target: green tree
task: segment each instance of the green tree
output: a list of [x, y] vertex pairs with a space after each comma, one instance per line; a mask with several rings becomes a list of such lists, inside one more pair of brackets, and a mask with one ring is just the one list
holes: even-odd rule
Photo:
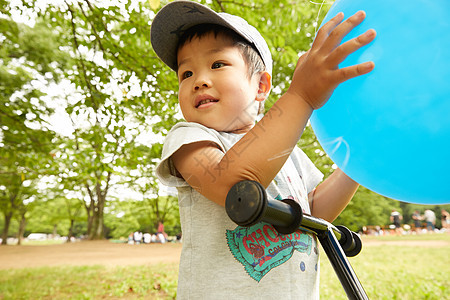
[[360, 231], [363, 226], [372, 225], [377, 225], [382, 226], [390, 224], [390, 220], [389, 219], [392, 209], [400, 210], [400, 206], [399, 202], [379, 195], [361, 186], [347, 207], [334, 222], [337, 225], [343, 225], [354, 231]]
[[75, 226], [76, 222], [85, 222], [86, 218], [83, 212], [83, 204], [79, 199], [73, 198], [67, 198], [51, 194], [45, 199], [41, 199], [41, 201], [35, 201], [35, 204], [28, 219], [28, 227], [35, 232], [41, 232], [51, 234], [55, 236], [59, 235], [63, 236], [67, 236], [68, 240], [75, 235]]
[[122, 200], [109, 201], [107, 209], [108, 213], [105, 219], [105, 225], [109, 230], [109, 236], [114, 238], [127, 237], [130, 233], [138, 230], [144, 232], [154, 233], [157, 231], [158, 223], [161, 222], [165, 225], [165, 231], [170, 235], [175, 235], [180, 232], [178, 207], [177, 204], [177, 198], [169, 196], [160, 196], [156, 198], [148, 198], [141, 200], [126, 199]]
[[[111, 6], [83, 1], [48, 6], [36, 5], [39, 1], [25, 1], [13, 9], [26, 13], [30, 10], [37, 13], [41, 30], [47, 30], [58, 37], [56, 43], [41, 41], [49, 49], [61, 49], [74, 63], [58, 69], [64, 77], [70, 80], [72, 84], [66, 94], [64, 107], [73, 125], [72, 135], [60, 136], [53, 141], [55, 146], [51, 153], [55, 158], [55, 162], [52, 166], [54, 171], [58, 172], [66, 191], [82, 194], [88, 218], [88, 234], [91, 239], [103, 238], [104, 210], [108, 194], [115, 183], [121, 181], [119, 177], [129, 172], [128, 161], [135, 160], [131, 157], [138, 154], [133, 148], [144, 146], [136, 140], [143, 134], [152, 135], [158, 134], [175, 122], [173, 115], [177, 112], [168, 105], [176, 101], [172, 86], [176, 85], [175, 75], [168, 71], [160, 72], [161, 63], [152, 52], [147, 34], [149, 18], [148, 2], [135, 2], [124, 5]], [[1, 11], [8, 12], [12, 9], [7, 6]], [[145, 163], [153, 164], [157, 163], [151, 159]], [[147, 152], [154, 153], [155, 146]], [[30, 40], [37, 37], [30, 33]], [[27, 47], [33, 50], [39, 47]]]
[[[64, 57], [57, 48], [54, 48], [55, 38], [52, 32], [39, 24], [32, 28], [15, 22], [8, 18], [9, 10], [2, 7], [1, 11], [6, 17], [0, 17], [0, 27], [2, 34], [2, 45], [0, 53], [0, 105], [0, 208], [4, 217], [4, 224], [2, 236], [2, 244], [6, 244], [11, 219], [16, 214], [20, 215], [22, 225], [19, 230], [23, 232], [24, 219], [26, 215], [26, 205], [22, 202], [27, 200], [36, 190], [32, 187], [24, 186], [25, 180], [34, 182], [40, 174], [45, 173], [49, 166], [50, 157], [49, 152], [52, 146], [53, 133], [47, 129], [45, 117], [53, 111], [45, 105], [44, 94], [39, 87], [39, 83], [57, 80], [57, 75], [53, 66], [65, 63]], [[59, 61], [53, 64], [55, 58]]]
[[[128, 161], [133, 160], [136, 147], [144, 147], [136, 140], [144, 133], [159, 133], [161, 127], [167, 127], [168, 119], [173, 125], [175, 111], [167, 108], [167, 103], [177, 100], [167, 86], [175, 83], [173, 75], [161, 77], [159, 82], [155, 77], [161, 73], [158, 68], [161, 64], [152, 53], [147, 36], [149, 19], [148, 2], [135, 2], [117, 6], [109, 6], [88, 1], [81, 1], [57, 6], [50, 6], [40, 14], [58, 35], [59, 39], [76, 63], [69, 69], [65, 69], [65, 75], [75, 86], [76, 99], [67, 99], [66, 111], [73, 123], [73, 133], [67, 137], [59, 137], [56, 153], [57, 166], [66, 189], [81, 193], [86, 196], [85, 206], [88, 218], [88, 235], [90, 239], [99, 239], [104, 237], [103, 229], [104, 211], [110, 191], [129, 171]], [[150, 159], [147, 164], [155, 164]]]

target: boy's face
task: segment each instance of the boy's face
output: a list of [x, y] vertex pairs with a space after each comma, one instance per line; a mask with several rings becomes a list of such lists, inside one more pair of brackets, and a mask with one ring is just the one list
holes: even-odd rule
[[216, 38], [212, 32], [200, 38], [194, 38], [179, 49], [178, 54], [179, 103], [184, 117], [188, 122], [196, 122], [215, 130], [239, 133], [244, 133], [250, 130], [254, 125], [258, 110], [257, 98], [259, 86], [259, 77], [255, 75], [249, 78], [247, 65], [242, 55], [237, 47], [233, 46], [231, 39], [219, 34]]

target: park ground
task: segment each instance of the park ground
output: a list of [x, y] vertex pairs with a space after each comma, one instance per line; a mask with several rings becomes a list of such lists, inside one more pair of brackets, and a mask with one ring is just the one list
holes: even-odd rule
[[[172, 300], [176, 298], [178, 267], [182, 244], [178, 243], [132, 245], [110, 241], [83, 241], [71, 243], [43, 245], [16, 245], [0, 246], [0, 299], [152, 299]], [[363, 236], [363, 249], [360, 255], [351, 258], [351, 263], [363, 285], [370, 299], [390, 300], [395, 299], [401, 300], [420, 299], [437, 300], [450, 299], [450, 286], [448, 280], [450, 272], [450, 233], [396, 236]], [[322, 255], [320, 264], [321, 288], [321, 299], [345, 300], [347, 297], [326, 256]]]
[[[148, 244], [133, 245], [122, 243], [117, 243], [106, 241], [86, 241], [70, 243], [47, 245], [38, 245], [0, 246], [0, 269], [11, 269], [41, 267], [46, 266], [48, 267], [66, 265], [76, 266], [87, 265], [119, 266], [136, 265], [143, 265], [163, 263], [178, 263], [182, 247], [182, 243]], [[450, 240], [425, 240], [395, 238], [395, 240], [363, 237], [363, 247], [369, 247], [386, 245], [416, 247], [450, 247]]]

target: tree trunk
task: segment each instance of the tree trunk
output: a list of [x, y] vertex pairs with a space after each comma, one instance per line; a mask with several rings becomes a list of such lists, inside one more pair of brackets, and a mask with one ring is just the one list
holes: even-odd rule
[[4, 226], [2, 234], [2, 241], [1, 245], [7, 245], [7, 240], [8, 236], [9, 228], [11, 222], [12, 216], [12, 212], [8, 212], [10, 213], [4, 213]]
[[93, 211], [92, 218], [92, 224], [90, 232], [88, 236], [89, 241], [90, 240], [99, 240], [104, 238], [104, 206], [104, 199], [99, 199], [98, 203]]
[[53, 230], [52, 235], [54, 239], [57, 235], [57, 226], [59, 225], [55, 224], [53, 226]]
[[85, 206], [87, 214], [87, 220], [88, 222], [87, 227], [87, 231], [88, 239], [91, 235], [94, 227], [94, 211], [95, 203], [93, 199], [91, 197], [91, 200], [89, 206]]
[[99, 240], [104, 238], [104, 209], [106, 201], [106, 197], [108, 189], [110, 177], [110, 172], [107, 180], [106, 188], [102, 191], [100, 182], [97, 182], [95, 189], [95, 193], [93, 193], [89, 186], [86, 184], [87, 191], [91, 200], [90, 205], [86, 207], [88, 214], [88, 240]]
[[70, 225], [68, 233], [67, 242], [71, 242], [71, 238], [73, 237], [73, 231], [74, 223], [74, 219], [71, 219], [70, 221]]
[[97, 219], [96, 225], [95, 234], [93, 237], [94, 240], [97, 240], [104, 239], [104, 224], [103, 211], [98, 210]]
[[97, 204], [93, 210], [91, 210], [92, 212], [91, 218], [89, 221], [88, 227], [91, 229], [88, 232], [88, 239], [91, 240], [99, 240], [104, 238], [104, 218], [103, 205], [101, 206]]
[[17, 245], [21, 245], [22, 241], [24, 238], [24, 234], [26, 226], [26, 221], [25, 214], [24, 212], [21, 216], [20, 225], [19, 224], [19, 229], [17, 237], [18, 240]]
[[93, 223], [93, 225], [90, 234], [88, 235], [88, 239], [91, 240], [100, 240], [104, 238], [103, 235], [103, 218], [99, 218], [101, 217], [97, 214], [94, 214]]

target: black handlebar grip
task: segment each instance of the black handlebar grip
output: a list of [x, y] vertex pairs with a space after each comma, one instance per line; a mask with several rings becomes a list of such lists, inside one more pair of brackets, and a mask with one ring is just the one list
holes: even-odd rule
[[268, 201], [264, 187], [259, 183], [255, 181], [242, 181], [235, 184], [230, 190], [227, 195], [225, 206], [228, 215], [232, 221], [241, 226], [250, 226], [262, 221], [272, 224], [277, 231], [283, 234], [289, 234], [295, 232], [301, 224], [303, 214], [300, 206], [297, 202], [286, 199], [281, 201], [277, 200]]
[[349, 249], [349, 250], [345, 252], [348, 257], [353, 257], [357, 255], [361, 252], [362, 248], [362, 242], [360, 236], [359, 236], [354, 232], [353, 231], [351, 232], [353, 237], [354, 245], [353, 249]]
[[346, 256], [351, 257], [355, 256], [359, 254], [362, 248], [362, 243], [360, 237], [354, 232], [350, 231], [347, 227], [340, 225], [339, 225], [335, 227], [337, 227], [341, 233], [341, 238], [339, 242], [342, 248], [346, 254]]
[[336, 228], [340, 231], [341, 235], [341, 238], [339, 239], [339, 243], [344, 251], [345, 251], [348, 249], [352, 249], [354, 246], [353, 237], [351, 231], [346, 227], [341, 225], [337, 225]]
[[258, 182], [252, 181], [240, 181], [233, 186], [229, 191], [226, 198], [225, 208], [230, 219], [238, 225], [247, 227], [255, 224], [259, 222], [265, 211], [267, 206], [267, 199], [265, 190]]
[[356, 256], [361, 251], [362, 247], [362, 243], [359, 236], [355, 233], [351, 231], [346, 227], [341, 225], [339, 225], [335, 227], [340, 231], [341, 235], [339, 242], [342, 248], [346, 255], [346, 256], [351, 257]]

